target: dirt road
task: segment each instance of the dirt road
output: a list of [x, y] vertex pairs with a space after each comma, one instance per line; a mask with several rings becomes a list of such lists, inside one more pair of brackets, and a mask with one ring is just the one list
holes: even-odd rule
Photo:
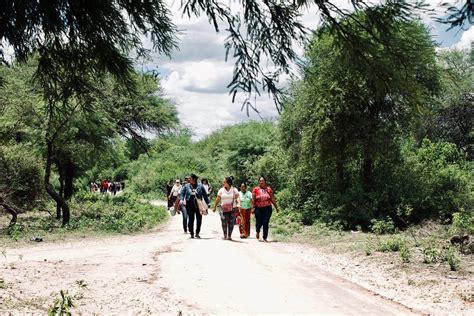
[[[74, 313], [94, 314], [166, 314], [177, 315], [180, 310], [185, 314], [289, 314], [392, 315], [411, 314], [408, 309], [374, 295], [349, 282], [334, 276], [302, 260], [300, 250], [292, 252], [292, 246], [276, 242], [264, 243], [253, 239], [239, 240], [237, 228], [234, 232], [234, 241], [221, 240], [221, 231], [219, 217], [213, 214], [204, 218], [200, 240], [190, 238], [182, 232], [180, 215], [175, 216], [158, 232], [128, 236], [111, 237], [99, 240], [87, 239], [58, 244], [44, 243], [21, 249], [6, 249], [6, 257], [0, 256], [0, 276], [4, 281], [4, 289], [0, 288], [0, 314], [7, 311], [44, 313], [52, 304], [60, 289], [67, 290], [75, 299]], [[79, 283], [86, 284], [81, 289]]]

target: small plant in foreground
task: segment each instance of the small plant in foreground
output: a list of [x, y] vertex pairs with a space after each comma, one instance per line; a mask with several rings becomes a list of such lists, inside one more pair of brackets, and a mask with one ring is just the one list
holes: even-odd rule
[[405, 247], [405, 241], [400, 237], [394, 237], [382, 241], [378, 244], [377, 251], [384, 252], [396, 252], [400, 250], [404, 245]]
[[0, 289], [5, 289], [6, 287], [6, 285], [4, 279], [0, 278]]
[[411, 254], [410, 250], [408, 246], [404, 244], [400, 249], [400, 257], [403, 263], [409, 263], [411, 258]]
[[61, 290], [60, 291], [60, 297], [55, 300], [54, 304], [50, 309], [48, 313], [49, 316], [61, 316], [65, 315], [68, 316], [72, 315], [70, 310], [74, 307], [73, 298], [73, 297], [69, 295], [67, 291]]
[[443, 254], [442, 250], [436, 247], [432, 246], [428, 246], [423, 249], [423, 263], [436, 263], [444, 260], [445, 259], [445, 255], [444, 257]]
[[449, 265], [451, 271], [457, 271], [459, 270], [460, 260], [457, 254], [457, 253], [456, 249], [451, 247], [448, 251], [446, 255], [446, 258]]

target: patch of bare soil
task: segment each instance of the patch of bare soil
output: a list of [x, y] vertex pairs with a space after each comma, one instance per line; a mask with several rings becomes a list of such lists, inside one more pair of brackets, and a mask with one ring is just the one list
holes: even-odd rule
[[313, 246], [295, 243], [287, 246], [288, 251], [292, 251], [307, 264], [313, 264], [319, 268], [337, 275], [358, 284], [367, 289], [384, 297], [424, 313], [432, 315], [474, 315], [474, 265], [473, 256], [464, 256], [460, 271], [451, 271], [446, 263], [426, 264], [420, 263], [403, 263], [397, 253], [386, 253], [374, 252], [369, 256], [360, 252], [350, 251], [343, 253], [337, 253], [329, 247]]

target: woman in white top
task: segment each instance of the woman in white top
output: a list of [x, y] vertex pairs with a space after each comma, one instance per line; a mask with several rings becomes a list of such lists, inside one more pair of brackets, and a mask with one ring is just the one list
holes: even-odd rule
[[240, 208], [240, 200], [238, 190], [232, 186], [233, 180], [233, 176], [228, 176], [230, 177], [225, 177], [222, 188], [218, 191], [216, 200], [212, 209], [214, 213], [216, 211], [216, 207], [220, 202], [221, 208], [220, 214], [224, 236], [223, 239], [232, 240], [231, 236], [236, 220], [236, 215]]
[[177, 179], [170, 192], [169, 199], [171, 201], [172, 205], [174, 205], [177, 199], [180, 192], [181, 186], [180, 181], [181, 180]]

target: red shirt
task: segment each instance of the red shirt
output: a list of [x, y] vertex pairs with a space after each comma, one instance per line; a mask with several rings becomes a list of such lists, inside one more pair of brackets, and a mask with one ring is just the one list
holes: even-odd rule
[[252, 194], [255, 194], [256, 197], [255, 202], [255, 207], [260, 207], [258, 208], [264, 207], [271, 206], [271, 194], [273, 193], [272, 188], [268, 186], [262, 189], [259, 185], [252, 190]]

